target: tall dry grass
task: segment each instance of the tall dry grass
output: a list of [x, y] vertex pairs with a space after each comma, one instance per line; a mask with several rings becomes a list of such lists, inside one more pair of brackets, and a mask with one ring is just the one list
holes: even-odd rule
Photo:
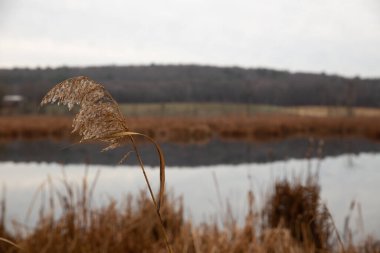
[[[317, 117], [282, 115], [260, 115], [255, 117], [236, 116], [203, 118], [205, 117], [173, 117], [159, 118], [155, 117], [135, 118], [129, 118], [128, 126], [132, 129], [150, 136], [160, 141], [178, 142], [182, 143], [193, 142], [206, 142], [214, 137], [225, 139], [250, 140], [255, 141], [265, 141], [269, 140], [287, 138], [295, 136], [336, 137], [348, 137], [352, 136], [372, 139], [373, 140], [380, 140], [380, 117], [368, 117], [364, 116], [344, 117]], [[70, 117], [56, 116], [26, 116], [0, 117], [0, 140], [9, 141], [16, 139], [40, 139], [44, 138], [59, 139], [71, 139], [75, 140], [80, 137], [71, 134], [71, 124], [72, 120]]]
[[275, 183], [274, 191], [273, 195], [269, 198], [263, 211], [264, 227], [286, 229], [291, 237], [298, 242], [306, 246], [320, 250], [327, 251], [331, 250], [333, 246], [332, 240], [334, 232], [334, 226], [327, 208], [321, 203], [320, 196], [320, 187], [317, 182], [317, 177], [314, 175], [309, 175], [306, 180], [306, 183], [302, 184], [300, 181], [293, 183], [287, 180], [279, 181]]
[[[178, 198], [171, 194], [165, 196], [166, 200], [161, 207], [164, 226], [174, 252], [192, 253], [287, 252], [332, 252], [365, 253], [380, 252], [380, 241], [370, 238], [355, 245], [352, 240], [342, 244], [337, 240], [332, 221], [320, 199], [320, 189], [317, 181], [284, 179], [276, 182], [272, 191], [268, 196], [262, 210], [257, 209], [253, 192], [247, 192], [247, 210], [244, 224], [238, 225], [237, 220], [226, 207], [223, 225], [212, 221], [196, 225], [184, 215], [184, 207], [182, 198]], [[89, 182], [85, 176], [80, 185], [71, 184], [67, 178], [62, 181], [63, 187], [51, 185], [45, 195], [45, 200], [39, 208], [39, 217], [34, 227], [27, 227], [16, 221], [12, 232], [4, 225], [0, 231], [0, 236], [10, 238], [19, 248], [4, 242], [0, 242], [0, 253], [23, 252], [38, 253], [43, 252], [66, 253], [89, 252], [110, 252], [114, 253], [129, 252], [166, 252], [166, 247], [160, 236], [160, 224], [156, 217], [155, 210], [151, 208], [151, 201], [145, 191], [136, 196], [128, 196], [120, 202], [111, 199], [107, 205], [95, 206], [93, 190], [97, 181]], [[52, 214], [62, 211], [58, 217]]]

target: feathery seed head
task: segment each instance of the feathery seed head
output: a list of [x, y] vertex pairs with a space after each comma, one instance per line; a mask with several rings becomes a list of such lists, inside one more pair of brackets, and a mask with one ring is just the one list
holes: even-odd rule
[[85, 76], [80, 76], [78, 77], [70, 78], [58, 84], [50, 90], [42, 100], [41, 105], [52, 103], [62, 104], [67, 106], [71, 110], [75, 105], [79, 105], [79, 111], [76, 115], [73, 121], [73, 132], [78, 132], [81, 137], [81, 141], [88, 140], [98, 140], [106, 142], [109, 146], [105, 150], [113, 149], [121, 145], [123, 137], [115, 137], [115, 133], [127, 132], [128, 130], [124, 116], [121, 113], [117, 103], [101, 84], [99, 84]]
[[[143, 134], [129, 131], [125, 119], [121, 113], [117, 103], [101, 84], [99, 84], [85, 76], [80, 76], [65, 80], [52, 88], [45, 96], [42, 100], [41, 105], [52, 103], [62, 104], [67, 106], [71, 110], [75, 105], [79, 105], [79, 110], [73, 121], [73, 132], [78, 132], [81, 137], [81, 141], [88, 140], [98, 140], [109, 144], [104, 150], [110, 150], [125, 144], [125, 139], [130, 140], [135, 151], [142, 169], [153, 201], [160, 219], [162, 226], [162, 221], [160, 217], [159, 211], [164, 194], [165, 188], [165, 163], [163, 153], [157, 143], [151, 138]], [[160, 189], [158, 202], [156, 202], [147, 177], [134, 140], [132, 136], [142, 136], [154, 144], [160, 160]], [[168, 245], [167, 239], [166, 244]]]

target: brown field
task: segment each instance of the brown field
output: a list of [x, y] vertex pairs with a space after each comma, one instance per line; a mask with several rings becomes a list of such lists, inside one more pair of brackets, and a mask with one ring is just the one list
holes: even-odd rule
[[[243, 116], [193, 117], [134, 117], [127, 118], [131, 130], [144, 133], [160, 141], [185, 142], [207, 142], [210, 138], [215, 137], [230, 139], [235, 139], [261, 141], [299, 136], [338, 137], [357, 136], [376, 140], [380, 140], [380, 116], [328, 116], [322, 117], [302, 116], [278, 114], [267, 114], [269, 115]], [[61, 139], [76, 138], [71, 136], [71, 126], [72, 118], [67, 116], [2, 116], [0, 119], [0, 140], [28, 139], [40, 139], [44, 138]]]
[[[248, 117], [265, 114], [278, 114], [298, 116], [311, 116], [316, 117], [339, 116], [345, 116], [349, 115], [354, 116], [380, 116], [380, 108], [358, 107], [330, 106], [282, 106], [259, 104], [246, 104], [224, 103], [144, 103], [135, 103], [133, 104], [119, 104], [124, 115], [144, 117], [154, 116], [165, 117], [181, 117], [185, 116], [200, 117], [216, 117], [238, 115], [243, 115]], [[50, 113], [55, 114], [65, 112], [57, 107], [52, 107]]]
[[59, 139], [68, 137], [70, 134], [70, 130], [72, 118], [68, 117], [61, 117], [39, 116], [2, 116], [0, 119], [0, 138], [4, 140], [21, 139], [29, 139], [52, 138], [57, 138]]

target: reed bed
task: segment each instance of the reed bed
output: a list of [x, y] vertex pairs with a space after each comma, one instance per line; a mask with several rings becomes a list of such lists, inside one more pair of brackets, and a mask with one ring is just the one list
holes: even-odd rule
[[55, 139], [70, 138], [72, 119], [73, 118], [60, 116], [61, 117], [49, 116], [45, 116], [32, 115], [28, 116], [0, 116], [0, 139], [3, 140], [28, 139], [40, 139], [44, 138]]
[[[171, 194], [166, 195], [161, 210], [164, 225], [169, 237], [169, 242], [174, 252], [203, 253], [213, 252], [218, 253], [237, 252], [347, 252], [352, 253], [361, 252], [365, 253], [380, 252], [380, 241], [370, 237], [365, 241], [354, 244], [352, 240], [344, 243], [338, 238], [335, 226], [327, 208], [321, 202], [319, 197], [320, 189], [317, 180], [306, 180], [283, 180], [275, 182], [273, 189], [267, 197], [263, 210], [257, 210], [253, 191], [247, 193], [247, 210], [244, 224], [238, 225], [237, 218], [230, 213], [227, 205], [222, 225], [212, 221], [198, 225], [184, 216], [183, 200]], [[3, 221], [0, 227], [0, 238], [6, 238], [16, 245], [0, 240], [0, 252], [8, 253], [15, 252], [53, 252], [57, 253], [96, 252], [166, 252], [166, 247], [160, 236], [160, 225], [151, 201], [145, 191], [136, 196], [127, 196], [121, 203], [111, 199], [107, 205], [97, 207], [93, 203], [95, 182], [89, 182], [85, 176], [80, 186], [70, 183], [67, 179], [62, 181], [63, 187], [50, 186], [40, 207], [39, 218], [35, 226], [31, 228], [24, 226], [18, 221], [13, 221], [14, 227], [10, 230]], [[5, 221], [5, 213], [3, 212], [0, 220]], [[53, 214], [61, 210], [59, 217]]]
[[[328, 252], [379, 252], [378, 242], [365, 244], [364, 251], [351, 243], [345, 247], [338, 236], [339, 248], [332, 240], [332, 230], [334, 226], [327, 208], [321, 208], [319, 197], [319, 188], [314, 180], [307, 180], [305, 186], [298, 182], [294, 186], [286, 182], [276, 184], [276, 188], [261, 216], [263, 221], [258, 220], [259, 215], [254, 210], [254, 195], [250, 192], [248, 196], [249, 209], [244, 227], [238, 226], [233, 216], [227, 214], [223, 228], [214, 223], [197, 226], [184, 218], [182, 204], [167, 196], [165, 189], [165, 164], [163, 154], [155, 139], [165, 138], [183, 141], [194, 138], [200, 139], [209, 138], [216, 134], [225, 138], [275, 138], [298, 134], [315, 134], [326, 133], [343, 134], [362, 134], [363, 127], [354, 127], [358, 122], [348, 118], [330, 119], [325, 122], [309, 118], [282, 117], [240, 118], [234, 120], [222, 118], [202, 119], [195, 124], [186, 118], [176, 122], [171, 119], [132, 121], [134, 125], [128, 125], [117, 103], [102, 85], [84, 76], [80, 76], [65, 80], [52, 88], [42, 100], [41, 105], [52, 104], [62, 104], [78, 110], [72, 122], [73, 132], [77, 133], [81, 141], [100, 141], [108, 145], [104, 150], [111, 150], [124, 145], [128, 140], [132, 145], [148, 186], [150, 200], [144, 192], [134, 201], [130, 196], [121, 207], [112, 199], [108, 205], [101, 207], [91, 206], [94, 183], [90, 186], [85, 177], [81, 186], [74, 186], [66, 180], [63, 181], [63, 190], [58, 190], [50, 183], [51, 190], [46, 205], [40, 208], [40, 216], [36, 226], [32, 229], [25, 228], [18, 222], [12, 234], [5, 225], [6, 205], [2, 202], [0, 212], [0, 252], [169, 252]], [[0, 122], [0, 138], [40, 138], [46, 136], [64, 137], [70, 131], [65, 118], [58, 123], [58, 118], [49, 118], [50, 122], [39, 118], [26, 118], [22, 120], [8, 117], [6, 122]], [[153, 193], [134, 139], [137, 135], [154, 144], [160, 160], [160, 188], [157, 199]], [[379, 137], [378, 128], [371, 128], [374, 122], [372, 118], [366, 125], [371, 135]], [[61, 209], [61, 216], [56, 218], [55, 213], [56, 208]], [[129, 130], [135, 128], [138, 132]]]
[[[206, 142], [214, 137], [225, 139], [233, 139], [259, 141], [265, 141], [275, 139], [288, 138], [293, 136], [342, 137], [356, 136], [376, 140], [380, 140], [380, 117], [368, 117], [364, 116], [346, 117], [316, 117], [281, 115], [261, 115], [254, 117], [237, 116], [204, 118], [206, 117], [168, 117], [164, 118], [148, 117], [128, 118], [130, 128], [142, 133], [149, 135], [159, 141], [182, 142]], [[29, 139], [40, 139], [44, 138], [55, 139], [71, 139], [76, 140], [80, 137], [71, 134], [71, 130], [72, 118], [60, 116], [16, 116], [12, 117], [0, 117], [0, 140]]]

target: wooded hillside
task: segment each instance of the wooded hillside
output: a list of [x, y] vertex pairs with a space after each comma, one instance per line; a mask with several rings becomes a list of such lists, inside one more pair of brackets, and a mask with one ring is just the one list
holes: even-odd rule
[[147, 102], [222, 102], [245, 103], [268, 104], [288, 106], [293, 105], [352, 105], [357, 106], [380, 107], [380, 79], [350, 79], [342, 77], [322, 74], [294, 73], [265, 69], [247, 69], [235, 67], [220, 67], [189, 65], [150, 65], [148, 66], [111, 66], [78, 68], [64, 67], [53, 69], [24, 69], [0, 70], [0, 94], [20, 94], [25, 96], [28, 101], [40, 101], [41, 97], [55, 84], [63, 80], [74, 76], [85, 75], [105, 85], [117, 101], [124, 103]]

